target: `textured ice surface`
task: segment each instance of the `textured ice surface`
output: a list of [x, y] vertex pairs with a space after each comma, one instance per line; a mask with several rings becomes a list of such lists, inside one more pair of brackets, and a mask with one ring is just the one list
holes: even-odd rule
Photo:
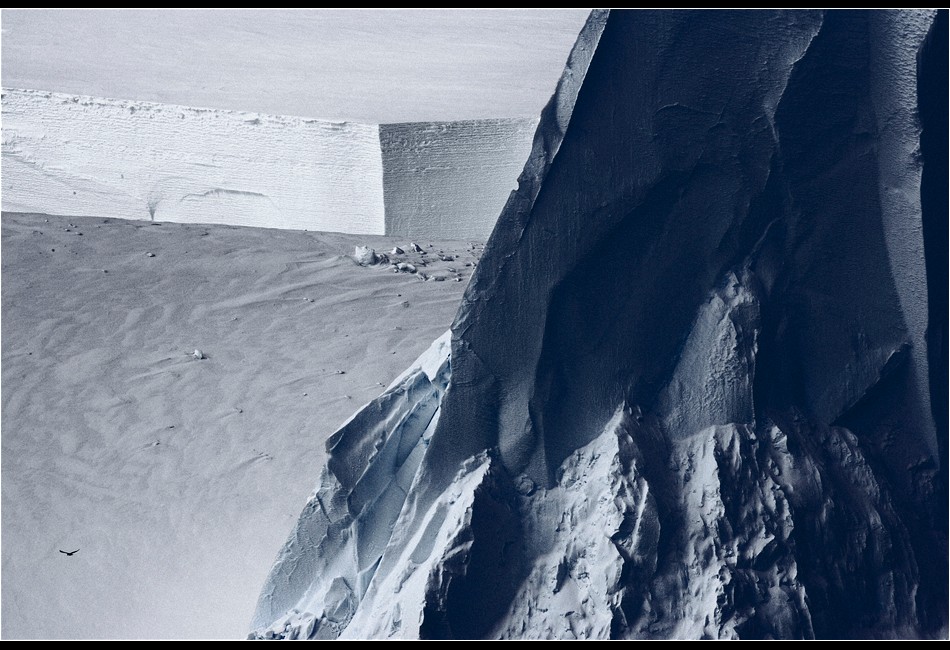
[[454, 238], [487, 239], [508, 196], [517, 186], [517, 177], [529, 153], [538, 119], [490, 120], [425, 124], [381, 124], [379, 128], [383, 165], [383, 183], [387, 233], [419, 237], [451, 232]]
[[487, 239], [530, 150], [537, 119], [498, 119], [449, 123], [363, 124], [106, 99], [29, 90], [3, 89], [3, 210], [78, 216], [88, 215], [195, 223], [215, 223], [356, 233]]
[[[448, 385], [400, 408], [439, 412], [411, 480], [381, 453], [405, 438], [387, 409], [363, 410], [340, 434], [374, 442], [371, 453], [331, 452], [319, 491], [340, 508], [325, 516], [308, 505], [297, 527], [315, 532], [278, 558], [254, 623], [255, 635], [391, 638], [832, 638], [945, 637], [947, 628], [946, 429], [932, 418], [930, 377], [947, 375], [945, 354], [940, 373], [930, 373], [925, 329], [945, 331], [946, 309], [928, 324], [928, 297], [922, 228], [920, 141], [916, 96], [928, 96], [915, 64], [924, 39], [947, 38], [936, 12], [593, 12], [538, 127], [534, 149], [485, 249], [454, 323]], [[390, 503], [372, 533], [354, 522], [364, 507], [349, 487], [356, 476], [372, 476], [376, 503]], [[359, 553], [327, 546], [356, 535], [372, 537]], [[346, 530], [325, 533], [318, 522], [339, 516]], [[926, 261], [946, 273], [946, 248]], [[300, 587], [281, 586], [298, 567]]]
[[3, 209], [7, 211], [40, 212], [70, 216], [94, 216], [304, 229], [373, 234], [384, 234], [382, 170], [377, 126], [67, 95], [56, 93], [3, 89]]
[[415, 477], [438, 418], [439, 405], [449, 377], [450, 336], [448, 331], [379, 397], [362, 408], [326, 442], [330, 457], [316, 492], [311, 496], [294, 532], [282, 550], [277, 564], [262, 592], [253, 627], [263, 628], [274, 621], [275, 633], [296, 637], [336, 638], [345, 630], [368, 586]]

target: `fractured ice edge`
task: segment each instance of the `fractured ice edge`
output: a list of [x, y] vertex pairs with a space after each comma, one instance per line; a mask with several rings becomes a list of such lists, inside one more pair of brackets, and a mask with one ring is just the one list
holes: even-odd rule
[[[947, 628], [946, 413], [939, 387], [946, 379], [946, 309], [927, 281], [946, 272], [946, 250], [924, 244], [934, 218], [946, 220], [946, 183], [921, 189], [921, 175], [941, 150], [916, 117], [937, 114], [925, 97], [941, 96], [918, 71], [946, 50], [946, 12], [748, 12], [594, 11], [579, 38], [557, 90], [541, 118], [531, 156], [477, 267], [452, 329], [386, 390], [330, 438], [324, 473], [262, 591], [250, 638], [832, 638], [945, 637]], [[923, 207], [922, 193], [943, 194], [942, 212]]]
[[[466, 460], [447, 491], [420, 513], [406, 500], [418, 476], [450, 374], [449, 335], [444, 335], [379, 398], [366, 406], [327, 442], [331, 460], [263, 591], [253, 638], [609, 638], [614, 637], [733, 638], [764, 633], [779, 637], [813, 636], [812, 609], [836, 591], [879, 605], [895, 631], [913, 631], [914, 602], [907, 583], [917, 572], [904, 528], [866, 462], [854, 434], [843, 427], [811, 427], [800, 418], [782, 429], [772, 423], [686, 424], [680, 411], [662, 418], [621, 403], [600, 436], [571, 454], [559, 467], [555, 485], [545, 490], [525, 475], [511, 476], [491, 449]], [[706, 350], [722, 374], [696, 386], [695, 366], [682, 362], [661, 396], [661, 403], [728, 402], [750, 415], [759, 307], [750, 292], [731, 275], [722, 290], [711, 297], [697, 319], [687, 349]], [[806, 594], [799, 573], [820, 575], [832, 585], [827, 594]], [[797, 524], [813, 549], [791, 540]], [[886, 556], [902, 558], [895, 566], [873, 570]], [[392, 556], [387, 576], [377, 570], [384, 553]], [[796, 523], [796, 511], [820, 514]], [[731, 395], [715, 394], [725, 386]]]

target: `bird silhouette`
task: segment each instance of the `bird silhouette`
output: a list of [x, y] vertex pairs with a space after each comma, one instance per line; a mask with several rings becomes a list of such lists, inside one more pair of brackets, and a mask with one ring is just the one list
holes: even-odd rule
[[64, 554], [68, 556], [71, 556], [78, 552], [81, 549], [77, 549], [77, 550], [71, 552], [67, 552], [62, 550], [59, 550], [59, 552]]

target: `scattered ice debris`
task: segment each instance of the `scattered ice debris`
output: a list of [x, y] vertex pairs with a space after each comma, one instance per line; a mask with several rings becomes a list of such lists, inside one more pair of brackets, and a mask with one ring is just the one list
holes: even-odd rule
[[519, 494], [526, 496], [530, 496], [535, 492], [536, 488], [535, 482], [526, 475], [522, 475], [515, 480], [515, 487]]
[[374, 249], [366, 246], [356, 246], [355, 249], [354, 258], [357, 263], [363, 266], [371, 265], [377, 263], [377, 256]]
[[202, 360], [207, 358], [203, 352], [199, 349], [195, 349], [193, 353], [192, 354], [193, 358], [197, 360]]

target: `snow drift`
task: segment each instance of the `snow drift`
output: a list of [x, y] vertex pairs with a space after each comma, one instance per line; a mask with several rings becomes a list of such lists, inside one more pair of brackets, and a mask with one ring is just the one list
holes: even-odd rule
[[928, 310], [928, 273], [946, 273], [946, 249], [923, 241], [933, 220], [946, 219], [946, 197], [922, 208], [921, 173], [936, 162], [916, 115], [933, 115], [946, 90], [946, 73], [921, 75], [946, 48], [945, 12], [748, 12], [594, 11], [578, 39], [554, 96], [542, 114], [530, 158], [490, 238], [452, 327], [450, 352], [445, 338], [328, 441], [329, 464], [262, 591], [252, 638], [824, 638], [946, 636], [946, 408], [931, 408], [931, 382], [946, 381], [946, 354], [933, 354], [946, 327], [946, 307]]
[[525, 162], [537, 119], [506, 119], [384, 125], [341, 122], [14, 89], [3, 89], [3, 210], [7, 211], [254, 226], [370, 234], [486, 239]]

